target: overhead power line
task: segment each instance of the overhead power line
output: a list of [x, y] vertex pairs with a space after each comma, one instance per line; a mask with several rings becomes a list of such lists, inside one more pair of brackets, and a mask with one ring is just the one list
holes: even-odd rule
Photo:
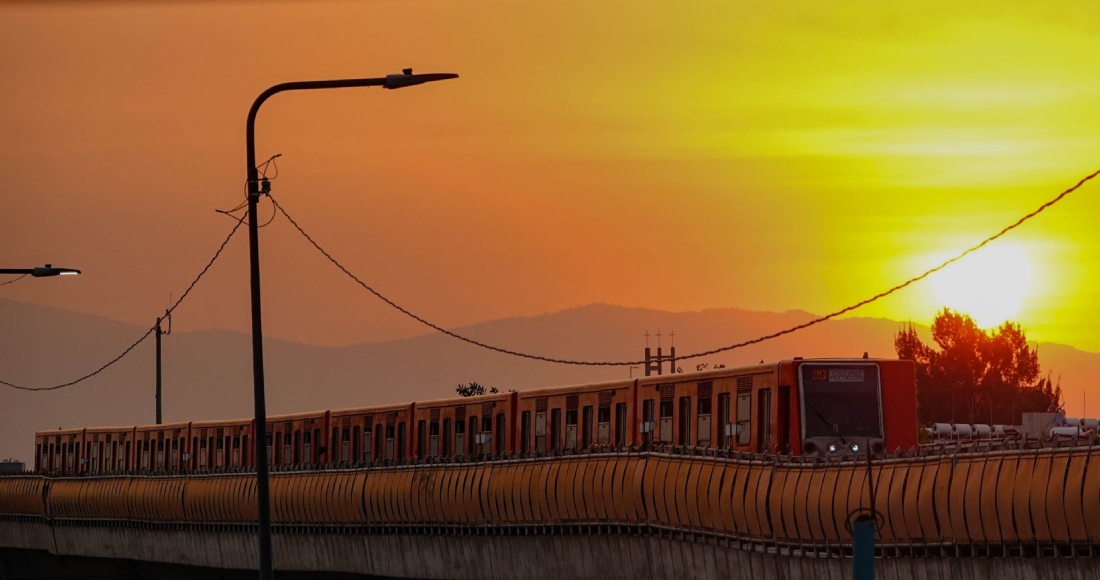
[[11, 280], [10, 280], [0, 283], [0, 286], [11, 284], [20, 280], [26, 277], [27, 275], [28, 274], [23, 274]]
[[[68, 382], [48, 387], [24, 387], [0, 379], [0, 384], [19, 390], [36, 392], [57, 390], [75, 385], [100, 374], [123, 358], [152, 334], [158, 326], [153, 325], [140, 337], [117, 356], [90, 373]], [[164, 317], [169, 316], [186, 298], [192, 290], [208, 271], [221, 254], [233, 236], [244, 221], [238, 221], [218, 248], [214, 255], [192, 281], [187, 288], [165, 313]]]
[[[1086, 176], [1072, 186], [1026, 215], [975, 245], [934, 267], [920, 274], [875, 295], [829, 314], [814, 319], [773, 333], [733, 344], [677, 357], [684, 360], [708, 356], [749, 346], [784, 336], [819, 324], [846, 314], [897, 292], [959, 261], [1012, 231], [1054, 205], [1100, 174], [1100, 169]], [[361, 280], [327, 251], [305, 231], [273, 197], [269, 195], [275, 207], [307, 241], [335, 266], [360, 286], [393, 308], [427, 327], [464, 342], [489, 350], [513, 356], [559, 364], [590, 366], [632, 366], [645, 364], [645, 361], [592, 361], [557, 358], [521, 352], [488, 344], [448, 330], [409, 311]]]

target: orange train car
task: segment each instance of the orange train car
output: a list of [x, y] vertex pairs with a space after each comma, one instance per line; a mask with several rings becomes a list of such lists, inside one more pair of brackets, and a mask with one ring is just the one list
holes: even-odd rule
[[85, 429], [59, 429], [52, 431], [40, 431], [36, 433], [36, 470], [63, 475], [70, 475], [82, 472], [84, 439]]
[[133, 463], [139, 471], [179, 471], [185, 469], [185, 462], [184, 457], [188, 455], [187, 446], [190, 439], [191, 423], [174, 423], [168, 424], [141, 426], [134, 428], [134, 454]]
[[413, 455], [418, 458], [433, 457], [480, 457], [497, 456], [515, 452], [514, 426], [516, 421], [517, 393], [512, 392], [420, 402], [415, 403], [414, 420], [416, 431]]
[[132, 468], [131, 458], [136, 427], [130, 427], [97, 427], [85, 429], [85, 454], [87, 458], [86, 469], [88, 473], [115, 472], [126, 472]]
[[[321, 411], [275, 416], [268, 416], [267, 421], [267, 449], [269, 464], [273, 466], [287, 466], [328, 462], [325, 456], [327, 442], [324, 438], [328, 429], [329, 411]], [[255, 458], [251, 456], [248, 465], [254, 465]]]
[[190, 471], [213, 470], [244, 467], [252, 465], [253, 431], [252, 421], [244, 420], [218, 420], [214, 421], [193, 422], [190, 425], [190, 434], [189, 457], [184, 469]]
[[564, 449], [588, 448], [596, 446], [627, 446], [635, 443], [631, 426], [635, 419], [635, 406], [636, 380], [629, 380], [524, 391], [517, 393], [517, 406], [519, 414], [516, 451], [523, 453], [540, 453]]
[[693, 373], [640, 378], [637, 391], [641, 414], [635, 441], [729, 449], [742, 452], [805, 455], [821, 455], [908, 450], [917, 446], [915, 367], [911, 361], [874, 359], [826, 359], [804, 360], [798, 358], [781, 362]]
[[334, 455], [336, 462], [342, 461], [346, 451], [347, 461], [355, 463], [364, 463], [374, 461], [403, 461], [412, 458], [412, 438], [410, 429], [415, 411], [416, 403], [399, 404], [329, 411], [330, 428], [338, 435]]

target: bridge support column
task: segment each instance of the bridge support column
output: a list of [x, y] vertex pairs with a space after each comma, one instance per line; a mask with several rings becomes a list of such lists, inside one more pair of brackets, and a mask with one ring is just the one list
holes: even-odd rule
[[854, 521], [852, 525], [853, 548], [852, 575], [852, 580], [874, 580], [875, 574], [875, 542], [876, 522], [873, 516], [861, 516]]

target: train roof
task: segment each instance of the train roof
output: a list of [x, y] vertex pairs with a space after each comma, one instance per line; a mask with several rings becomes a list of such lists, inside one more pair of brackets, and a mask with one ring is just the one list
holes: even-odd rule
[[506, 400], [511, 396], [511, 392], [502, 392], [466, 397], [456, 397], [416, 402], [417, 406], [423, 408], [462, 405], [475, 405], [484, 402], [493, 402]]
[[565, 386], [541, 387], [533, 389], [523, 390], [518, 392], [520, 398], [529, 398], [535, 396], [544, 396], [556, 394], [565, 394], [575, 392], [585, 392], [623, 388], [633, 386], [635, 379], [621, 380], [569, 385]]
[[358, 415], [380, 413], [395, 411], [408, 410], [414, 402], [404, 403], [353, 408], [339, 409], [335, 409], [330, 411], [331, 416], [341, 416]]

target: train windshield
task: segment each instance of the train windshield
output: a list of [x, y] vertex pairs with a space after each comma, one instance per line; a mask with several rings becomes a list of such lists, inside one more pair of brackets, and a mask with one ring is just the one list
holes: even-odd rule
[[800, 366], [804, 406], [805, 437], [831, 437], [835, 436], [882, 437], [879, 370], [875, 364], [845, 365], [815, 364], [807, 363]]

